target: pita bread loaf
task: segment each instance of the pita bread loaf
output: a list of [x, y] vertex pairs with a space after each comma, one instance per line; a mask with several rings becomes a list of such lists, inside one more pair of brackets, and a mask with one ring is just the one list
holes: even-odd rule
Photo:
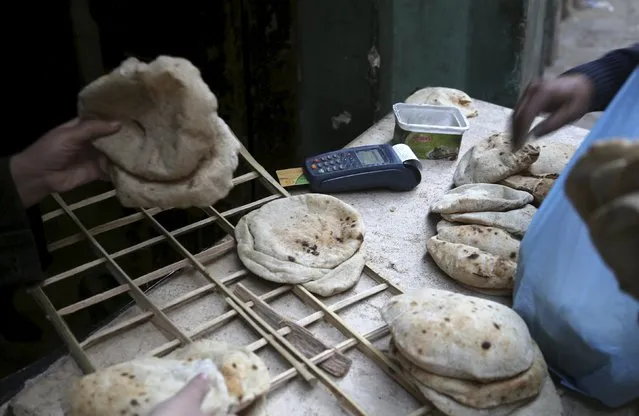
[[438, 233], [442, 232], [440, 231], [446, 228], [451, 227], [459, 226], [461, 224], [456, 224], [445, 220], [441, 220], [437, 223], [436, 228], [437, 233]]
[[472, 99], [465, 93], [456, 89], [441, 87], [428, 87], [417, 91], [407, 98], [405, 102], [409, 104], [436, 105], [459, 108], [464, 116], [468, 118], [476, 117], [478, 113], [477, 109], [474, 107]]
[[[468, 245], [448, 242], [440, 239], [439, 236], [435, 236], [427, 241], [427, 251], [441, 270], [450, 277], [470, 287], [490, 289], [502, 295], [511, 295], [517, 266], [516, 262], [498, 256]], [[453, 229], [459, 227], [449, 227]]]
[[419, 389], [432, 404], [445, 415], [454, 416], [559, 416], [563, 416], [563, 408], [559, 397], [550, 376], [546, 374], [543, 383], [541, 391], [538, 395], [529, 401], [518, 402], [487, 409], [478, 409], [466, 406], [448, 396], [422, 385], [418, 385]]
[[436, 289], [422, 289], [415, 292], [394, 297], [383, 308], [382, 315], [389, 327], [398, 351], [407, 359], [428, 372], [447, 377], [488, 382], [513, 377], [529, 369], [535, 357], [534, 345], [525, 323], [512, 309], [495, 302]]
[[167, 358], [150, 357], [137, 359], [107, 368], [81, 378], [72, 388], [69, 395], [70, 415], [83, 415], [108, 416], [116, 414], [141, 415], [148, 415], [154, 407], [170, 398], [179, 391], [194, 377], [203, 372], [209, 376], [212, 386], [202, 405], [202, 411], [207, 414], [225, 415], [246, 407], [256, 398], [266, 393], [269, 387], [269, 376], [265, 364], [256, 356], [247, 350], [209, 341], [200, 341], [175, 352]]
[[485, 184], [471, 184], [463, 185], [448, 191], [436, 202], [431, 207], [432, 212], [445, 214], [488, 211], [505, 211], [523, 207], [533, 201], [533, 196], [526, 192], [516, 190], [502, 185], [494, 184]]
[[531, 176], [540, 177], [558, 177], [562, 172], [568, 162], [572, 157], [576, 150], [576, 146], [570, 144], [547, 141], [542, 141], [536, 144], [539, 149], [539, 158], [528, 168], [528, 172]]
[[209, 153], [212, 139], [216, 136], [216, 129], [210, 122], [212, 116], [216, 114], [218, 105], [216, 98], [202, 79], [199, 70], [186, 59], [162, 56], [148, 64], [141, 62], [135, 58], [129, 58], [110, 73], [99, 78], [87, 86], [78, 95], [78, 110], [80, 117], [90, 117], [107, 118], [121, 121], [122, 129], [112, 136], [96, 140], [93, 144], [113, 162], [131, 174], [150, 180], [165, 181], [184, 179], [191, 175]]
[[239, 142], [224, 121], [217, 116], [213, 116], [212, 124], [216, 126], [217, 132], [215, 138], [217, 142], [216, 146], [217, 156], [204, 159], [193, 175], [186, 179], [169, 182], [161, 182], [144, 180], [129, 173], [115, 165], [110, 165], [110, 175], [115, 186], [118, 198], [124, 207], [146, 207], [173, 208], [206, 207], [214, 204], [221, 199], [225, 198], [233, 187], [233, 174], [238, 165], [238, 153], [240, 146]]
[[444, 219], [451, 222], [457, 222], [467, 224], [474, 224], [483, 225], [500, 228], [518, 237], [523, 237], [528, 228], [533, 217], [537, 210], [533, 205], [527, 205], [522, 208], [504, 212], [480, 212], [457, 214], [443, 214]]
[[353, 207], [331, 196], [319, 194], [306, 194], [273, 201], [241, 218], [235, 230], [239, 258], [248, 269], [261, 278], [279, 283], [292, 284], [304, 284], [308, 290], [322, 296], [328, 296], [345, 291], [356, 284], [360, 277], [365, 263], [364, 226], [361, 216]]
[[509, 135], [502, 133], [493, 135], [471, 148], [462, 156], [454, 174], [453, 179], [455, 186], [459, 186], [471, 183], [496, 183], [508, 177], [528, 169], [539, 157], [539, 149], [529, 143], [513, 154]]
[[149, 64], [143, 63], [134, 58], [128, 59], [110, 73], [97, 79], [82, 90], [78, 98], [78, 113], [81, 118], [115, 119], [123, 123], [120, 131], [108, 137], [100, 138], [94, 142], [95, 147], [107, 156], [109, 163], [109, 173], [115, 185], [119, 200], [126, 207], [144, 207], [179, 208], [209, 206], [226, 196], [232, 187], [232, 177], [238, 163], [239, 142], [224, 122], [217, 115], [217, 100], [201, 77], [198, 69], [185, 59], [161, 56]]
[[517, 190], [528, 192], [533, 195], [533, 202], [538, 206], [542, 203], [550, 191], [556, 179], [545, 177], [537, 177], [518, 175], [514, 175], [507, 178], [500, 182], [501, 184]]
[[462, 244], [474, 247], [486, 252], [512, 261], [517, 262], [520, 245], [520, 241], [514, 238], [508, 233], [501, 229], [492, 227], [477, 225], [462, 225], [458, 226], [441, 229], [437, 237], [441, 240], [452, 243]]
[[482, 383], [439, 376], [428, 372], [416, 366], [401, 355], [393, 351], [394, 346], [391, 340], [391, 353], [398, 362], [405, 373], [419, 385], [426, 387], [449, 397], [463, 405], [480, 409], [487, 409], [516, 403], [520, 406], [526, 401], [538, 395], [542, 388], [544, 380], [547, 374], [547, 368], [541, 351], [535, 345], [535, 360], [530, 368], [514, 377], [488, 383]]

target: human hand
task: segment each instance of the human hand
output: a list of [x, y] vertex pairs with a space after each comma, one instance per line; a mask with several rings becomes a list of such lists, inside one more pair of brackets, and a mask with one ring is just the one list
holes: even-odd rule
[[565, 191], [573, 206], [587, 226], [592, 242], [604, 261], [614, 273], [622, 290], [639, 299], [639, 232], [639, 141], [621, 140], [617, 139], [596, 143], [577, 162], [568, 174], [565, 185]]
[[24, 206], [28, 207], [35, 204], [52, 192], [65, 192], [105, 176], [105, 172], [101, 167], [105, 158], [92, 145], [93, 140], [112, 134], [118, 131], [120, 127], [119, 123], [96, 120], [82, 120], [74, 119], [49, 131], [28, 148], [11, 158], [10, 167], [17, 190]]
[[201, 404], [211, 388], [208, 379], [205, 374], [201, 374], [194, 378], [180, 391], [172, 397], [154, 408], [149, 416], [172, 416], [176, 415], [187, 416], [204, 416], [205, 414], [201, 409]]
[[[553, 80], [535, 81], [528, 86], [519, 100], [515, 108], [511, 119], [512, 141], [515, 147], [520, 147], [530, 134], [534, 137], [542, 137], [584, 116], [589, 110], [594, 94], [594, 85], [587, 76], [580, 74], [562, 76]], [[531, 126], [535, 118], [542, 113], [549, 113], [548, 117], [529, 132]]]

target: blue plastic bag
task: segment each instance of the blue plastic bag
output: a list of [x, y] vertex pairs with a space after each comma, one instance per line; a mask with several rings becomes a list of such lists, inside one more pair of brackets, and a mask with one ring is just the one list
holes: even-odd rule
[[[565, 175], [561, 175], [534, 218], [521, 245], [519, 268], [515, 287], [514, 308], [526, 321], [533, 337], [539, 345], [552, 371], [560, 377], [564, 385], [598, 400], [611, 407], [621, 406], [639, 397], [639, 302], [621, 291], [612, 271], [605, 264], [592, 244], [586, 226], [573, 208], [564, 191]], [[566, 167], [566, 173], [594, 142], [616, 137], [639, 139], [639, 69], [637, 69], [611, 104]]]

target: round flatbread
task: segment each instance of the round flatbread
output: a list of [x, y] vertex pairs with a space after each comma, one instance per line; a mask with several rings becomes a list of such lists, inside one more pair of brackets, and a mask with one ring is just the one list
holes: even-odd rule
[[506, 133], [499, 133], [491, 136], [469, 149], [461, 158], [453, 176], [453, 181], [456, 186], [472, 183], [497, 183], [506, 178], [525, 170], [539, 158], [539, 149], [533, 145], [527, 144], [513, 154], [510, 138]]
[[445, 415], [454, 416], [563, 416], [563, 407], [554, 385], [549, 375], [545, 375], [541, 391], [537, 396], [527, 401], [522, 401], [515, 403], [508, 404], [488, 409], [479, 409], [464, 405], [448, 396], [440, 393], [435, 390], [424, 386], [418, 385], [419, 389], [432, 404]]
[[555, 179], [548, 177], [536, 177], [520, 175], [514, 175], [501, 181], [500, 184], [522, 191], [526, 191], [533, 195], [534, 203], [538, 206], [542, 203], [554, 185]]
[[114, 163], [132, 174], [149, 180], [164, 181], [184, 179], [190, 176], [211, 151], [216, 133], [209, 120], [217, 111], [217, 100], [201, 77], [198, 69], [186, 59], [162, 56], [147, 65], [134, 58], [127, 59], [117, 68], [86, 86], [78, 95], [78, 113], [81, 118], [104, 118], [121, 121], [122, 127], [115, 135], [95, 140], [94, 145]]
[[533, 196], [527, 192], [516, 190], [502, 185], [481, 183], [483, 184], [469, 184], [463, 185], [448, 191], [436, 202], [431, 207], [431, 211], [437, 213], [446, 214], [487, 211], [506, 211], [523, 207], [533, 201]]
[[115, 165], [110, 165], [110, 175], [115, 186], [118, 199], [123, 206], [148, 208], [157, 207], [165, 209], [172, 208], [207, 207], [226, 197], [233, 187], [233, 174], [238, 165], [238, 154], [240, 143], [225, 122], [217, 116], [213, 116], [212, 122], [216, 127], [216, 137], [219, 141], [216, 146], [216, 156], [204, 159], [193, 175], [186, 179], [168, 182], [150, 181], [138, 178]]
[[95, 118], [121, 121], [122, 127], [116, 134], [94, 140], [93, 145], [108, 157], [110, 176], [116, 188], [118, 198], [125, 207], [141, 207], [180, 208], [209, 206], [226, 196], [233, 186], [233, 174], [238, 164], [238, 155], [241, 145], [225, 123], [217, 115], [217, 99], [202, 79], [199, 70], [186, 59], [162, 56], [147, 65], [131, 57], [110, 73], [99, 78], [84, 88], [78, 95], [78, 114], [81, 119]]
[[527, 230], [537, 209], [531, 205], [527, 205], [521, 208], [504, 212], [476, 212], [457, 214], [442, 214], [443, 218], [450, 222], [457, 222], [465, 224], [474, 224], [500, 228], [518, 237], [523, 237]]
[[[504, 295], [510, 295], [512, 292], [517, 265], [515, 261], [510, 260], [469, 245], [449, 242], [443, 240], [437, 235], [427, 241], [427, 250], [439, 268], [451, 278], [468, 286], [492, 290]], [[442, 231], [453, 229], [459, 227], [450, 227]]]
[[577, 149], [576, 145], [549, 141], [542, 141], [536, 144], [540, 151], [538, 159], [529, 167], [527, 171], [531, 176], [540, 177], [558, 177], [562, 172], [566, 165]]
[[248, 350], [210, 341], [200, 341], [178, 350], [166, 358], [153, 357], [136, 359], [101, 370], [83, 377], [72, 388], [69, 395], [70, 415], [81, 415], [108, 416], [116, 414], [139, 415], [148, 415], [154, 407], [175, 395], [193, 378], [201, 373], [206, 373], [211, 383], [211, 389], [202, 403], [202, 411], [207, 414], [226, 415], [249, 406], [255, 399], [265, 394], [269, 388], [269, 375], [266, 366], [261, 359]]
[[239, 258], [248, 269], [259, 277], [279, 283], [292, 284], [304, 284], [308, 290], [326, 297], [344, 291], [356, 284], [360, 277], [365, 263], [364, 226], [362, 218], [354, 208], [332, 196], [317, 194], [307, 194], [276, 200], [246, 215], [238, 223], [235, 231]]
[[415, 292], [394, 297], [383, 307], [382, 316], [389, 326], [399, 352], [417, 366], [431, 373], [447, 377], [488, 382], [513, 377], [529, 369], [535, 357], [534, 344], [525, 323], [515, 311], [499, 303], [446, 291], [433, 289], [422, 289]]
[[417, 91], [407, 98], [405, 102], [409, 104], [435, 105], [459, 108], [464, 116], [468, 118], [476, 117], [478, 113], [477, 109], [474, 107], [472, 99], [465, 92], [451, 88], [439, 87], [428, 87]]
[[[488, 383], [483, 383], [440, 376], [426, 371], [416, 366], [400, 354], [395, 353], [395, 357], [404, 371], [419, 384], [451, 398], [463, 405], [480, 409], [487, 409], [510, 404], [521, 403], [537, 396], [541, 391], [547, 370], [543, 355], [537, 346], [535, 346], [535, 360], [529, 369], [514, 377]], [[391, 354], [393, 347], [391, 343]]]

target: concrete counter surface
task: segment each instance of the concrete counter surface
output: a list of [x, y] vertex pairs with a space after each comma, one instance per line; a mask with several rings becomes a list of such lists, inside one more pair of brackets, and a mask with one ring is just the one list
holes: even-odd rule
[[[423, 287], [437, 288], [470, 294], [444, 275], [426, 255], [426, 242], [435, 232], [435, 222], [427, 218], [429, 205], [450, 188], [456, 161], [423, 161], [422, 183], [414, 191], [402, 193], [379, 191], [336, 195], [342, 200], [354, 206], [363, 216], [366, 226], [369, 264], [406, 292]], [[351, 372], [337, 383], [372, 415], [407, 414], [416, 410], [420, 404], [388, 377], [373, 363], [356, 350], [352, 350], [347, 354], [353, 361]], [[63, 412], [63, 398], [71, 381], [81, 374], [73, 359], [67, 356], [60, 359], [38, 377], [30, 382], [11, 402], [16, 415], [57, 415]], [[296, 379], [269, 394], [269, 415], [336, 415], [345, 413], [327, 390], [319, 385], [313, 389]], [[134, 336], [127, 336], [107, 342], [91, 351], [91, 359], [103, 366], [148, 353], [163, 341], [157, 331], [144, 325]], [[463, 138], [461, 153], [491, 134], [506, 130], [511, 110], [484, 102], [476, 102], [480, 115], [469, 120], [470, 128]], [[362, 334], [380, 324], [379, 309], [388, 297], [373, 300], [339, 314]], [[560, 390], [566, 416], [608, 415], [613, 416], [635, 416], [633, 409], [606, 410]], [[192, 328], [204, 317], [215, 317], [223, 311], [211, 301], [195, 301], [171, 316], [181, 327]], [[193, 273], [185, 273], [181, 277], [155, 289], [151, 295], [154, 301], [161, 304], [201, 284]], [[384, 143], [392, 138], [394, 119], [390, 114], [349, 144], [349, 146]], [[256, 339], [240, 322], [233, 322], [215, 332], [217, 340], [222, 336], [225, 341], [245, 345]], [[304, 316], [309, 313], [295, 299], [283, 297], [270, 302], [274, 308], [285, 311], [290, 316]], [[567, 127], [546, 139], [577, 144], [586, 136], [587, 130], [575, 127]], [[330, 346], [343, 340], [333, 327], [321, 322], [310, 329]], [[215, 264], [215, 273], [228, 273], [240, 267], [234, 254]], [[282, 364], [272, 352], [264, 351], [268, 359], [267, 363], [273, 375], [282, 371]], [[261, 282], [247, 282], [259, 295]], [[118, 320], [135, 315], [140, 310], [131, 310]], [[328, 305], [339, 300], [342, 294], [325, 301]], [[360, 282], [354, 291], [365, 289], [368, 283]], [[375, 343], [380, 349], [385, 349], [385, 339]]]

